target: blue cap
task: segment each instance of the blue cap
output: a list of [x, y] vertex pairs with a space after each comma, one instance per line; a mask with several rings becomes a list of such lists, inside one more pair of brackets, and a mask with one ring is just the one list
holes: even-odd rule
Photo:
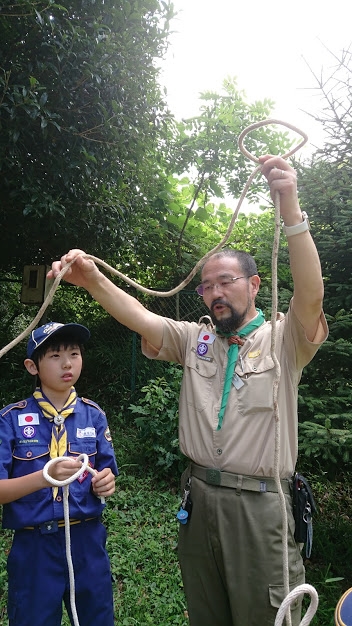
[[83, 325], [72, 323], [65, 324], [53, 322], [48, 322], [48, 323], [39, 327], [32, 331], [27, 346], [27, 357], [32, 358], [34, 351], [50, 337], [51, 337], [55, 334], [68, 331], [73, 337], [77, 338], [79, 343], [83, 343], [90, 338], [90, 331]]

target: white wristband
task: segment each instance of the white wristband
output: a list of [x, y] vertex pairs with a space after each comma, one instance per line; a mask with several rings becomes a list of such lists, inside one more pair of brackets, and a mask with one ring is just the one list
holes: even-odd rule
[[290, 226], [283, 225], [283, 230], [286, 236], [287, 237], [288, 237], [302, 233], [308, 230], [310, 230], [310, 224], [309, 222], [307, 213], [304, 211], [302, 211], [302, 222], [296, 225]]

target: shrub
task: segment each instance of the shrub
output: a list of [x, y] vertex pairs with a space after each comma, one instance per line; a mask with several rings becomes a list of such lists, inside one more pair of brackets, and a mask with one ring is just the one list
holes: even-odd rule
[[182, 372], [182, 368], [173, 364], [168, 366], [164, 376], [150, 380], [141, 390], [142, 395], [138, 404], [130, 404], [128, 408], [132, 413], [136, 414], [135, 423], [138, 428], [141, 446], [140, 452], [147, 464], [153, 468], [153, 472], [159, 476], [165, 478], [180, 473], [185, 465], [185, 458], [179, 450], [178, 433], [178, 404]]

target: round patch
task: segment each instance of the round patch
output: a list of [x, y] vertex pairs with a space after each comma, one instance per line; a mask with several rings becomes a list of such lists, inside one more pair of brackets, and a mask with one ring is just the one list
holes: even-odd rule
[[199, 343], [197, 349], [197, 351], [198, 355], [202, 356], [206, 354], [208, 352], [208, 348], [207, 344], [203, 343]]
[[32, 438], [34, 437], [36, 433], [36, 429], [33, 426], [29, 425], [27, 426], [26, 426], [22, 429], [22, 433], [25, 438]]
[[110, 427], [107, 427], [104, 433], [104, 436], [107, 441], [111, 442], [112, 440], [111, 434], [109, 428]]

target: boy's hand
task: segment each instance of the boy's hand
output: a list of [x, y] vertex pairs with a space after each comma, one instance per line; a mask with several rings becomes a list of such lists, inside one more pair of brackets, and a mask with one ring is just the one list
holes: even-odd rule
[[74, 460], [68, 456], [68, 459], [55, 463], [50, 467], [50, 471], [47, 472], [51, 477], [58, 481], [63, 481], [69, 478], [78, 471], [83, 466], [81, 461]]
[[91, 482], [94, 495], [101, 497], [105, 497], [110, 496], [114, 493], [115, 489], [115, 477], [110, 468], [105, 468], [92, 477]]

